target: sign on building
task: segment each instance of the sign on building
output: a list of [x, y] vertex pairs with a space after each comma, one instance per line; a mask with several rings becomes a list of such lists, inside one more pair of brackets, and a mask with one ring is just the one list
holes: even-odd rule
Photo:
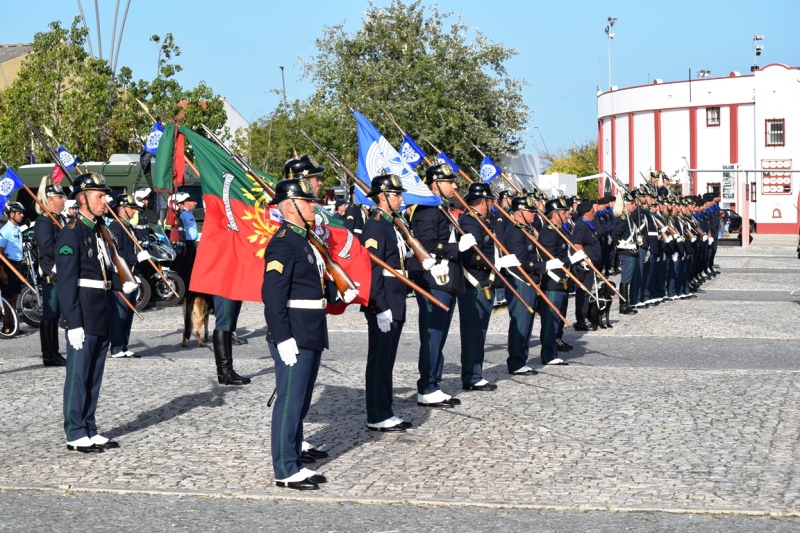
[[736, 203], [736, 176], [735, 172], [736, 166], [734, 163], [729, 165], [723, 165], [722, 182], [721, 201], [729, 203]]

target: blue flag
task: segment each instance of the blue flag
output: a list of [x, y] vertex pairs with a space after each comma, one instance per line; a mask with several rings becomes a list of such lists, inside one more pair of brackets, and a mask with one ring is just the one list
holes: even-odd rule
[[0, 211], [2, 211], [14, 191], [22, 187], [24, 183], [14, 171], [11, 167], [8, 167], [2, 178], [0, 178]]
[[461, 168], [457, 166], [444, 152], [440, 152], [437, 156], [437, 162], [440, 164], [449, 164], [452, 169], [454, 173], [459, 173]]
[[427, 155], [414, 141], [411, 137], [406, 134], [403, 138], [403, 141], [401, 145], [400, 153], [403, 159], [412, 169], [419, 165]]
[[151, 130], [146, 141], [144, 149], [151, 154], [156, 155], [160, 139], [163, 133], [163, 127], [160, 123], [156, 122], [151, 129]]
[[382, 134], [359, 112], [353, 111], [357, 124], [359, 154], [356, 176], [367, 185], [371, 185], [371, 178], [385, 173], [398, 175], [407, 192], [403, 193], [404, 202], [408, 205], [414, 204], [435, 206], [441, 204], [441, 198], [437, 195], [433, 194], [395, 149], [388, 142]]
[[485, 183], [490, 183], [498, 176], [502, 173], [502, 170], [492, 161], [485, 155], [481, 164], [479, 172], [482, 180]]
[[67, 170], [71, 170], [78, 164], [82, 162], [80, 159], [74, 156], [66, 150], [63, 146], [59, 146], [57, 153], [58, 158], [63, 164]]

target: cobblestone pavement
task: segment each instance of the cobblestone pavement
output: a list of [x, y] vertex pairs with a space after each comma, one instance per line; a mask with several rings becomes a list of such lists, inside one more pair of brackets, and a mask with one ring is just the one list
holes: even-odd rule
[[[724, 274], [705, 284], [700, 298], [663, 304], [630, 317], [611, 312], [614, 329], [580, 334], [568, 327], [565, 337], [576, 349], [566, 354], [571, 366], [540, 369], [538, 377], [511, 377], [505, 368], [505, 309], [493, 314], [487, 346], [486, 377], [500, 385], [496, 393], [461, 392], [457, 314], [447, 346], [443, 390], [459, 396], [464, 404], [453, 410], [427, 410], [416, 405], [416, 306], [412, 299], [395, 372], [395, 412], [416, 426], [403, 435], [366, 432], [362, 390], [367, 326], [355, 309], [329, 320], [332, 350], [325, 352], [306, 429], [307, 438], [332, 453], [316, 467], [330, 479], [321, 492], [299, 493], [274, 487], [269, 449], [269, 410], [265, 403], [273, 389], [273, 363], [266, 353], [262, 306], [245, 304], [239, 331], [251, 344], [234, 348], [235, 369], [254, 378], [251, 385], [238, 388], [217, 385], [211, 347], [180, 348], [180, 312], [176, 309], [146, 312], [144, 322], [135, 321], [131, 347], [142, 359], [108, 360], [98, 413], [102, 433], [119, 441], [123, 448], [88, 457], [65, 450], [60, 401], [65, 371], [40, 366], [37, 331], [0, 343], [0, 415], [5, 422], [0, 441], [0, 530], [82, 530], [86, 509], [97, 509], [116, 527], [135, 530], [213, 530], [290, 529], [352, 531], [385, 530], [529, 530], [534, 523], [542, 530], [797, 530], [800, 525], [800, 399], [799, 296], [788, 295], [800, 275], [794, 248], [720, 248], [717, 263]], [[536, 340], [530, 362], [540, 363]]]

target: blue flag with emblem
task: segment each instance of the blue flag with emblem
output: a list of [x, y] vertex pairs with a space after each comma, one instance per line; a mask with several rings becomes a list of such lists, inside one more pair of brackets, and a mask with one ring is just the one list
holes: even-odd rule
[[400, 153], [404, 161], [413, 169], [421, 163], [426, 156], [426, 154], [415, 142], [411, 137], [404, 133], [402, 145], [401, 146]]
[[146, 141], [144, 149], [151, 154], [156, 155], [158, 148], [159, 142], [163, 133], [164, 128], [160, 123], [156, 122], [151, 129]]
[[8, 167], [2, 178], [0, 178], [0, 211], [2, 211], [14, 191], [22, 187], [24, 183], [19, 176], [15, 173], [11, 167]]
[[62, 146], [58, 146], [57, 156], [59, 159], [68, 170], [72, 170], [76, 165], [82, 162], [79, 158], [75, 157]]
[[367, 185], [371, 185], [371, 178], [383, 174], [394, 174], [398, 176], [407, 192], [403, 193], [404, 202], [408, 205], [414, 204], [436, 206], [442, 204], [439, 196], [433, 194], [396, 150], [392, 147], [381, 133], [371, 124], [369, 120], [357, 111], [352, 111], [357, 121], [358, 145], [358, 165], [356, 174], [359, 179]]
[[480, 167], [480, 174], [481, 178], [484, 183], [490, 183], [498, 176], [502, 173], [502, 170], [491, 160], [485, 155]]
[[437, 163], [442, 164], [449, 164], [452, 169], [454, 173], [459, 173], [461, 168], [457, 166], [444, 152], [440, 152], [437, 156]]

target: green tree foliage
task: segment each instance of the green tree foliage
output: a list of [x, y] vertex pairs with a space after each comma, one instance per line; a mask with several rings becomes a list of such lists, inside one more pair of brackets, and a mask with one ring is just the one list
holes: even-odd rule
[[[264, 136], [268, 138], [270, 161], [282, 161], [291, 156], [294, 151], [316, 153], [313, 147], [296, 132], [301, 126], [325, 147], [334, 151], [354, 171], [356, 167], [357, 151], [356, 123], [348, 105], [363, 113], [397, 147], [401, 135], [384, 113], [384, 109], [391, 113], [399, 126], [429, 153], [436, 153], [422, 138], [427, 138], [459, 163], [477, 165], [481, 158], [465, 139], [469, 138], [491, 156], [516, 152], [523, 146], [520, 134], [528, 118], [528, 109], [521, 97], [523, 81], [511, 78], [504, 64], [517, 52], [490, 40], [464, 20], [449, 13], [440, 13], [436, 7], [424, 8], [421, 1], [408, 4], [395, 0], [387, 7], [368, 6], [360, 29], [350, 35], [339, 25], [324, 28], [322, 36], [316, 39], [317, 54], [305, 64], [305, 77], [317, 86], [315, 93], [306, 101], [280, 108], [254, 126], [252, 132], [254, 161], [262, 160], [268, 150], [261, 144]], [[337, 180], [329, 175], [327, 181], [331, 184]]]
[[[597, 174], [598, 149], [597, 141], [593, 140], [581, 145], [573, 145], [566, 149], [562, 149], [554, 154], [548, 153], [542, 156], [545, 173], [560, 173], [573, 174], [580, 178]], [[599, 193], [597, 180], [589, 180], [578, 183], [578, 196], [587, 199], [597, 199]]]
[[171, 35], [167, 34], [162, 41], [157, 35], [150, 39], [159, 45], [157, 78], [152, 81], [134, 80], [131, 68], [122, 67], [115, 78], [106, 60], [92, 58], [84, 49], [87, 33], [76, 16], [69, 29], [63, 28], [58, 21], [50, 23], [48, 32], [41, 32], [34, 35], [33, 50], [24, 59], [18, 77], [9, 88], [0, 93], [0, 155], [13, 166], [24, 163], [27, 155], [33, 154], [38, 161], [50, 161], [27, 125], [28, 119], [44, 132], [44, 127], [49, 128], [58, 141], [83, 160], [105, 160], [112, 152], [138, 153], [153, 123], [135, 100], [149, 102], [151, 112], [160, 112], [165, 119], [179, 118], [181, 122], [195, 129], [202, 122], [219, 129], [226, 119], [221, 99], [202, 81], [194, 89], [184, 90], [174, 77], [182, 69], [170, 61], [181, 54]]

